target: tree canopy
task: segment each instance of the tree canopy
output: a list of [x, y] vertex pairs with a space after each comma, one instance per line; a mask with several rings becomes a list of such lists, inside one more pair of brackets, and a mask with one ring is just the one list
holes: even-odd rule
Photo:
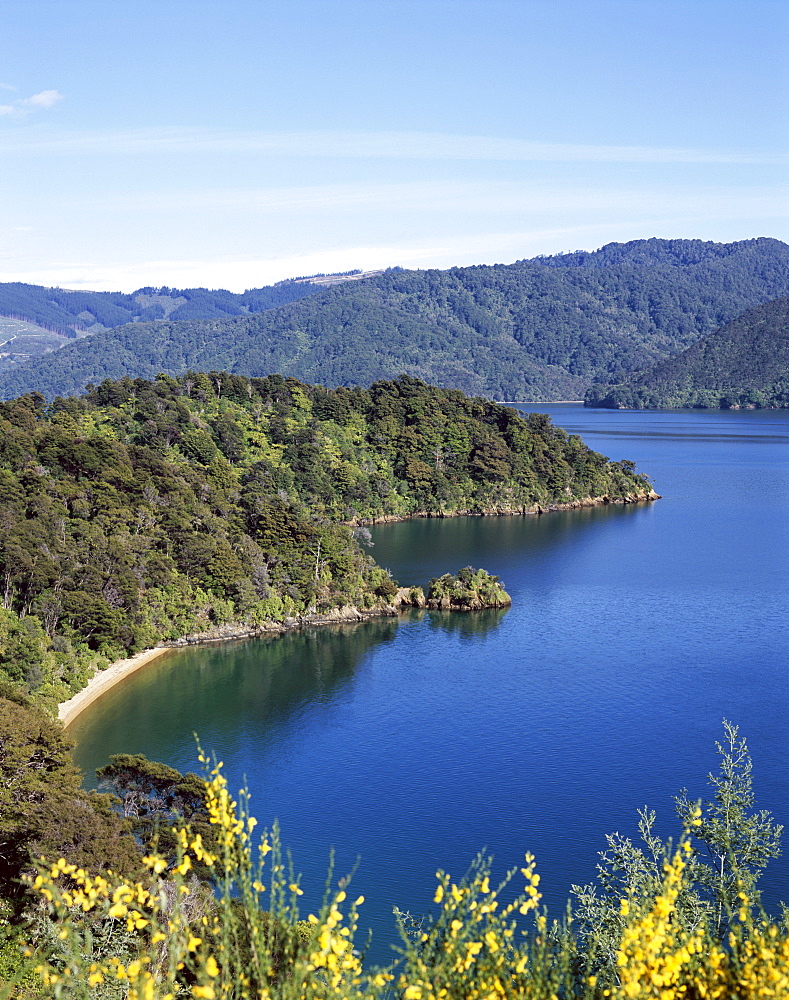
[[20, 902], [25, 890], [20, 880], [23, 873], [33, 871], [33, 861], [42, 855], [53, 857], [67, 856], [86, 868], [102, 870], [108, 867], [134, 875], [142, 871], [138, 852], [128, 824], [123, 822], [114, 810], [108, 797], [81, 790], [82, 775], [69, 757], [72, 744], [60, 725], [4, 684], [0, 689], [0, 897]]
[[621, 384], [593, 388], [587, 393], [586, 404], [590, 406], [647, 409], [678, 408], [789, 408], [789, 298], [781, 298], [752, 309], [707, 336], [677, 356], [634, 374]]
[[323, 289], [303, 299], [265, 312], [177, 322], [178, 314], [99, 333], [0, 374], [0, 395], [8, 397], [35, 390], [52, 396], [81, 392], [87, 383], [128, 375], [153, 378], [161, 371], [180, 376], [190, 369], [220, 369], [257, 377], [273, 372], [329, 386], [366, 385], [404, 373], [433, 383], [504, 400], [579, 399], [593, 381], [611, 383], [682, 350], [749, 308], [789, 293], [789, 246], [777, 240], [760, 239], [721, 244], [700, 241], [651, 239], [609, 245], [597, 251], [517, 261], [513, 264], [416, 271], [397, 270]]
[[351, 528], [380, 517], [524, 510], [596, 496], [622, 500], [649, 497], [652, 486], [627, 463], [611, 462], [537, 413], [523, 417], [514, 409], [429, 386], [408, 376], [362, 389], [326, 389], [276, 375], [257, 380], [220, 372], [192, 373], [176, 378], [106, 380], [80, 398], [58, 398], [49, 405], [36, 393], [0, 405], [0, 675], [51, 705], [82, 688], [101, 658], [114, 659], [168, 640], [233, 622], [255, 627], [292, 616], [350, 605], [363, 609], [385, 606], [397, 589], [391, 578], [361, 547]]

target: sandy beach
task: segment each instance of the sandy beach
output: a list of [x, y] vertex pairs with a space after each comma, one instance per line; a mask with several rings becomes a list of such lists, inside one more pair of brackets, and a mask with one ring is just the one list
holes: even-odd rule
[[87, 686], [67, 701], [59, 705], [58, 717], [65, 727], [69, 726], [83, 711], [117, 683], [161, 655], [171, 651], [171, 647], [156, 647], [141, 652], [132, 657], [117, 661], [93, 677]]
[[361, 612], [357, 609], [350, 607], [335, 609], [325, 614], [317, 614], [288, 619], [284, 623], [270, 622], [254, 627], [236, 624], [216, 626], [209, 631], [184, 637], [166, 646], [155, 647], [141, 652], [132, 657], [114, 662], [104, 670], [94, 676], [83, 689], [67, 701], [59, 704], [58, 717], [66, 728], [86, 709], [105, 693], [122, 680], [164, 653], [194, 645], [225, 642], [265, 635], [275, 635], [308, 625], [318, 625], [339, 624], [362, 621], [383, 614], [396, 614], [395, 609], [383, 606], [375, 611]]

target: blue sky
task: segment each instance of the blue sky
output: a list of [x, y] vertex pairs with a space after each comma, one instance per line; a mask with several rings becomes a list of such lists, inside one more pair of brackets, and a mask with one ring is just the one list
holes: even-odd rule
[[0, 280], [126, 291], [145, 285], [226, 287], [237, 291], [300, 274], [393, 266], [432, 267], [499, 262], [653, 236], [729, 241], [769, 235], [789, 242], [789, 4], [767, 0], [196, 0], [0, 0], [0, 192]]

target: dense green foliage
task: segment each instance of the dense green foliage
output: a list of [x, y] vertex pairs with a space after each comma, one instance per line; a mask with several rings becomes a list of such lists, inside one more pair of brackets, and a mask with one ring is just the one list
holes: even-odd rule
[[[739, 736], [737, 727], [724, 720], [725, 740], [716, 744], [720, 760], [720, 772], [708, 775], [715, 795], [701, 807], [683, 789], [675, 799], [676, 814], [689, 833], [695, 849], [688, 859], [685, 886], [676, 901], [674, 921], [689, 931], [705, 923], [716, 940], [725, 940], [743, 897], [754, 907], [760, 905], [759, 879], [770, 860], [780, 855], [782, 828], [766, 810], [755, 811], [751, 760], [746, 741]], [[672, 846], [654, 833], [655, 812], [646, 808], [639, 811], [641, 844], [617, 833], [607, 836], [608, 849], [599, 855], [597, 883], [573, 888], [578, 935], [585, 944], [586, 970], [611, 983], [616, 977], [616, 953], [627, 920], [620, 900], [653, 896], [659, 892], [664, 876], [664, 862]], [[595, 941], [595, 955], [591, 955], [588, 945]]]
[[[40, 857], [67, 857], [85, 870], [97, 873], [111, 871], [128, 880], [147, 878], [142, 858], [153, 838], [165, 855], [177, 856], [172, 825], [188, 820], [196, 832], [202, 832], [207, 845], [214, 845], [216, 828], [209, 825], [205, 804], [205, 781], [194, 774], [186, 775], [140, 756], [117, 755], [100, 775], [117, 796], [83, 790], [83, 775], [74, 765], [70, 754], [73, 744], [60, 725], [6, 684], [0, 684], [0, 992], [13, 979], [20, 984], [19, 998], [47, 998], [51, 996], [19, 952], [33, 940], [42, 947], [58, 940], [59, 929], [28, 889]], [[115, 921], [92, 924], [93, 947], [98, 951], [126, 947], [131, 959], [137, 944], [133, 935], [123, 933]], [[213, 871], [196, 863], [194, 871], [200, 878], [211, 878]]]
[[677, 356], [633, 375], [622, 384], [593, 388], [587, 393], [586, 404], [590, 406], [649, 409], [694, 407], [699, 408], [789, 408], [789, 298], [782, 298], [750, 310], [698, 342]]
[[59, 724], [10, 689], [7, 684], [0, 687], [0, 919], [4, 906], [15, 910], [24, 905], [24, 888], [19, 880], [24, 872], [32, 870], [32, 861], [42, 855], [72, 857], [77, 863], [96, 870], [109, 868], [135, 876], [142, 872], [139, 856], [128, 825], [112, 810], [109, 796], [83, 791], [81, 787], [82, 776], [70, 758], [71, 743]]
[[[246, 798], [234, 802], [219, 764], [208, 770], [204, 784], [205, 809], [215, 833], [210, 850], [190, 825], [175, 819], [176, 858], [171, 861], [155, 850], [142, 859], [149, 873], [137, 882], [76, 868], [67, 858], [42, 861], [31, 895], [39, 897], [38, 919], [29, 920], [27, 942], [36, 949], [43, 990], [18, 993], [25, 1000], [53, 995], [64, 1000], [160, 1000], [185, 995], [204, 1000], [262, 998], [269, 1000], [383, 1000], [396, 994], [406, 1000], [519, 1000], [603, 1000], [676, 1000], [785, 998], [789, 989], [789, 923], [774, 924], [761, 912], [757, 883], [767, 861], [778, 853], [781, 830], [768, 812], [754, 812], [750, 755], [736, 728], [725, 722], [726, 740], [720, 745], [721, 771], [710, 776], [715, 794], [709, 802], [689, 802], [684, 792], [676, 800], [682, 824], [679, 843], [661, 842], [651, 831], [651, 817], [645, 819], [645, 849], [614, 834], [600, 863], [598, 885], [576, 889], [577, 905], [562, 921], [550, 921], [541, 907], [540, 878], [533, 855], [525, 854], [525, 866], [494, 883], [490, 859], [480, 855], [461, 879], [439, 870], [419, 919], [396, 909], [401, 937], [399, 957], [386, 968], [365, 968], [355, 937], [362, 895], [348, 905], [348, 878], [328, 878], [323, 908], [300, 921], [299, 880], [283, 857], [276, 827], [255, 842]], [[196, 862], [217, 870], [213, 895], [193, 877]], [[12, 976], [16, 974], [7, 948], [4, 956]]]
[[[185, 774], [163, 763], [149, 760], [143, 754], [118, 754], [110, 756], [109, 763], [96, 771], [101, 787], [112, 793], [119, 803], [119, 812], [127, 820], [134, 835], [145, 852], [156, 850], [174, 864], [177, 853], [177, 840], [172, 829], [180, 823], [188, 822], [195, 833], [199, 833], [207, 849], [216, 851], [215, 829], [209, 822], [206, 806], [205, 780], [193, 772]], [[211, 868], [198, 863], [195, 867], [196, 876], [204, 880], [211, 880], [215, 873]]]
[[498, 577], [490, 575], [483, 569], [476, 570], [472, 567], [465, 567], [459, 571], [457, 575], [446, 574], [430, 581], [426, 601], [426, 607], [433, 609], [467, 611], [488, 608], [506, 607], [512, 603]]
[[579, 398], [592, 381], [614, 382], [627, 373], [679, 352], [748, 308], [789, 293], [789, 246], [773, 239], [758, 239], [729, 244], [654, 239], [607, 246], [598, 251], [519, 261], [514, 264], [417, 271], [390, 270], [381, 275], [326, 288], [303, 300], [257, 315], [179, 323], [171, 313], [167, 320], [126, 326], [79, 341], [0, 375], [0, 395], [8, 397], [35, 390], [50, 396], [80, 392], [87, 383], [128, 375], [154, 378], [161, 371], [179, 375], [190, 369], [221, 369], [248, 375], [262, 375], [272, 371], [328, 386], [369, 384], [404, 373], [438, 384], [498, 399], [521, 400]]
[[0, 283], [0, 315], [25, 320], [68, 337], [75, 337], [78, 331], [98, 331], [133, 322], [167, 319], [180, 320], [198, 320], [255, 313], [291, 302], [313, 293], [316, 287], [308, 282], [285, 281], [272, 286], [267, 286], [238, 293], [203, 288], [183, 289], [145, 287], [131, 293], [82, 291], [47, 287], [16, 282]]
[[650, 484], [626, 462], [611, 463], [537, 413], [523, 418], [515, 410], [404, 378], [363, 389], [326, 390], [276, 376], [253, 380], [221, 373], [191, 373], [180, 379], [106, 381], [81, 398], [58, 398], [47, 408], [41, 396], [29, 395], [0, 405], [0, 677], [22, 686], [43, 702], [62, 701], [83, 686], [99, 655], [110, 659], [227, 622], [254, 625], [352, 604], [363, 609], [386, 604], [397, 591], [393, 580], [362, 549], [349, 525], [387, 515], [517, 510], [592, 496], [620, 499], [649, 496]]

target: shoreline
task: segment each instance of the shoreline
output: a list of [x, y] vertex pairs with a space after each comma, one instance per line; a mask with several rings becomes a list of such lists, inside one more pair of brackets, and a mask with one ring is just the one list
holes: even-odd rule
[[[366, 621], [371, 618], [398, 615], [398, 608], [393, 605], [382, 605], [364, 612], [355, 607], [338, 608], [326, 613], [287, 618], [284, 622], [268, 622], [258, 627], [240, 624], [219, 626], [209, 632], [189, 635], [143, 651], [129, 658], [116, 661], [92, 677], [86, 686], [66, 701], [58, 704], [58, 718], [66, 729], [93, 703], [127, 677], [167, 652], [193, 645], [275, 635], [299, 628]], [[422, 518], [437, 519], [460, 517], [532, 516], [550, 512], [606, 505], [651, 502], [662, 497], [653, 491], [647, 495], [630, 495], [625, 498], [589, 497], [564, 503], [514, 508], [451, 512], [419, 512], [406, 515], [386, 515], [376, 519], [360, 519], [354, 522], [360, 525], [390, 523]]]
[[499, 405], [508, 406], [512, 407], [517, 406], [552, 405], [557, 404], [577, 404], [584, 403], [584, 399], [579, 399], [569, 400], [563, 399], [561, 400], [539, 400], [517, 401], [495, 401]]
[[653, 502], [663, 497], [652, 489], [650, 493], [638, 494], [628, 494], [623, 497], [611, 498], [607, 496], [597, 497], [588, 497], [565, 502], [534, 504], [526, 506], [465, 510], [449, 512], [435, 511], [421, 511], [408, 514], [383, 515], [375, 518], [358, 518], [346, 523], [355, 526], [365, 526], [389, 523], [395, 523], [418, 519], [445, 519], [461, 517], [482, 517], [539, 516], [546, 513], [612, 505], [611, 506]]
[[92, 677], [86, 686], [66, 701], [58, 704], [58, 718], [66, 730], [82, 712], [118, 683], [161, 655], [170, 651], [171, 646], [158, 646], [143, 651], [131, 657], [116, 661]]
[[329, 612], [289, 618], [282, 622], [270, 622], [260, 626], [251, 626], [240, 623], [217, 626], [209, 632], [191, 634], [142, 651], [131, 657], [115, 661], [90, 679], [87, 685], [65, 702], [59, 703], [57, 716], [65, 730], [86, 710], [120, 682], [165, 653], [196, 645], [206, 645], [211, 643], [279, 635], [299, 628], [330, 625], [359, 623], [372, 618], [396, 616], [399, 610], [392, 605], [381, 605], [376, 608], [364, 611], [350, 606], [333, 609]]

